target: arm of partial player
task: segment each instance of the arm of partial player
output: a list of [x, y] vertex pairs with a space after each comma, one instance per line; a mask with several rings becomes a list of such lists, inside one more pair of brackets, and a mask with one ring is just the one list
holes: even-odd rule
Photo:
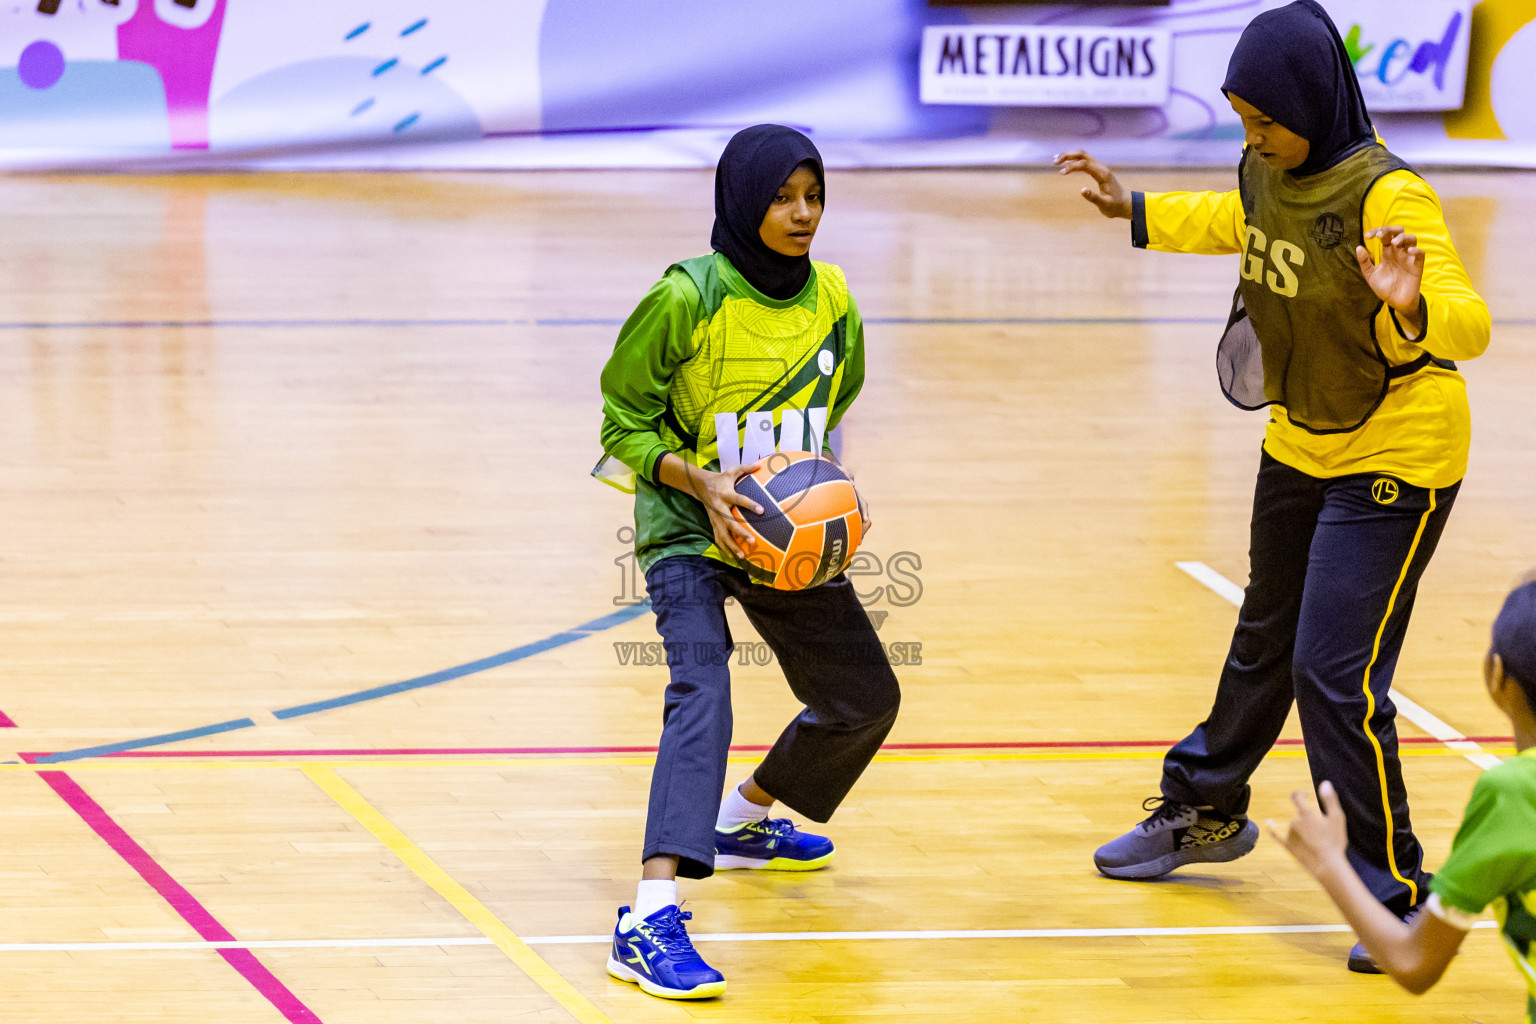
[[659, 434], [672, 374], [693, 352], [694, 311], [701, 300], [686, 275], [668, 274], [651, 288], [620, 330], [613, 353], [602, 371], [603, 419], [600, 437], [605, 454], [622, 462], [653, 483], [659, 483], [658, 464], [670, 450]]
[[[1424, 252], [1424, 267], [1421, 285], [1423, 327], [1419, 335], [1410, 339], [1387, 307], [1381, 310], [1376, 323], [1378, 339], [1394, 341], [1400, 352], [1386, 352], [1392, 363], [1408, 361], [1423, 349], [1442, 359], [1467, 360], [1483, 354], [1490, 342], [1491, 316], [1485, 303], [1474, 289], [1451, 239], [1436, 193], [1425, 181], [1408, 171], [1395, 171], [1381, 178], [1367, 195], [1363, 210], [1363, 227], [1367, 232], [1378, 227], [1397, 226], [1416, 237], [1416, 246]], [[1365, 244], [1373, 260], [1381, 260], [1380, 242], [1369, 238]]]

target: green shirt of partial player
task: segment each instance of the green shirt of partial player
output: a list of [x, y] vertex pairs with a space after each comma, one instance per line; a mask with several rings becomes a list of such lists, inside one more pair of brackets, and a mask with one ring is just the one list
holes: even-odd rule
[[674, 264], [646, 295], [623, 326], [601, 377], [604, 416], [601, 431], [604, 456], [593, 475], [635, 494], [636, 551], [643, 572], [663, 558], [678, 555], [703, 555], [733, 564], [735, 560], [717, 549], [703, 504], [681, 491], [661, 484], [656, 474], [662, 456], [670, 452], [701, 468], [718, 471], [753, 462], [777, 450], [825, 451], [830, 435], [862, 387], [864, 376], [863, 324], [840, 267], [813, 260], [808, 281], [795, 297], [775, 301], [755, 289], [717, 252]]
[[1428, 909], [1449, 924], [1466, 931], [1486, 908], [1493, 907], [1505, 943], [1528, 987], [1527, 1024], [1536, 1024], [1536, 969], [1531, 958], [1536, 941], [1536, 748], [1529, 749], [1484, 773], [1477, 782], [1446, 862], [1433, 876]]

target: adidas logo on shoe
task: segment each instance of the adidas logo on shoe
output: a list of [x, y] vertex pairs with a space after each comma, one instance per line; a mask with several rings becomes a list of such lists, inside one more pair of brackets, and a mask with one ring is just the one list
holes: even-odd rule
[[1162, 797], [1153, 797], [1143, 802], [1143, 808], [1151, 812], [1150, 816], [1126, 834], [1096, 850], [1094, 861], [1099, 870], [1108, 877], [1127, 880], [1150, 880], [1189, 863], [1230, 861], [1247, 854], [1257, 842], [1258, 826], [1245, 817], [1225, 815], [1210, 808], [1201, 808], [1168, 800]]
[[1224, 820], [1201, 816], [1184, 833], [1179, 840], [1180, 849], [1185, 849], [1218, 843], [1229, 839], [1242, 831], [1248, 819], [1228, 818]]

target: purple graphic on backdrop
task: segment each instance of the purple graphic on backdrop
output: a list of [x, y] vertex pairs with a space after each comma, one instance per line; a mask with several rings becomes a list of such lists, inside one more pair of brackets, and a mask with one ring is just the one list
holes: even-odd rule
[[65, 61], [62, 51], [51, 41], [39, 40], [27, 46], [21, 53], [18, 63], [18, 73], [23, 84], [32, 89], [39, 90], [51, 88], [64, 75]]

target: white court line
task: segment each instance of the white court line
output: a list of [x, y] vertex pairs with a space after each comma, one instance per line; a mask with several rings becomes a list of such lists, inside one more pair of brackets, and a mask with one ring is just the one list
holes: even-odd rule
[[1204, 563], [1196, 561], [1175, 562], [1175, 566], [1209, 588], [1235, 606], [1240, 608], [1244, 597], [1244, 589]]
[[[1346, 924], [1250, 926], [961, 930], [873, 931], [819, 931], [748, 933], [700, 933], [689, 936], [695, 942], [877, 941], [882, 940], [926, 941], [960, 939], [1003, 939], [1189, 937], [1341, 933], [1351, 931]], [[419, 948], [494, 945], [486, 936], [379, 939], [262, 940], [246, 942], [163, 941], [154, 942], [0, 943], [0, 952], [208, 952], [220, 950]], [[611, 934], [525, 937], [521, 940], [530, 945], [598, 945], [612, 942]], [[1497, 928], [1495, 921], [1478, 921], [1473, 927], [1479, 929]]]
[[[1459, 752], [1472, 763], [1485, 770], [1501, 763], [1499, 758], [1485, 751], [1477, 744], [1410, 698], [1394, 686], [1391, 691], [1393, 702], [1404, 716], [1425, 732], [1451, 749]], [[1209, 588], [1235, 606], [1241, 607], [1245, 590], [1202, 562], [1176, 562], [1175, 566]]]

